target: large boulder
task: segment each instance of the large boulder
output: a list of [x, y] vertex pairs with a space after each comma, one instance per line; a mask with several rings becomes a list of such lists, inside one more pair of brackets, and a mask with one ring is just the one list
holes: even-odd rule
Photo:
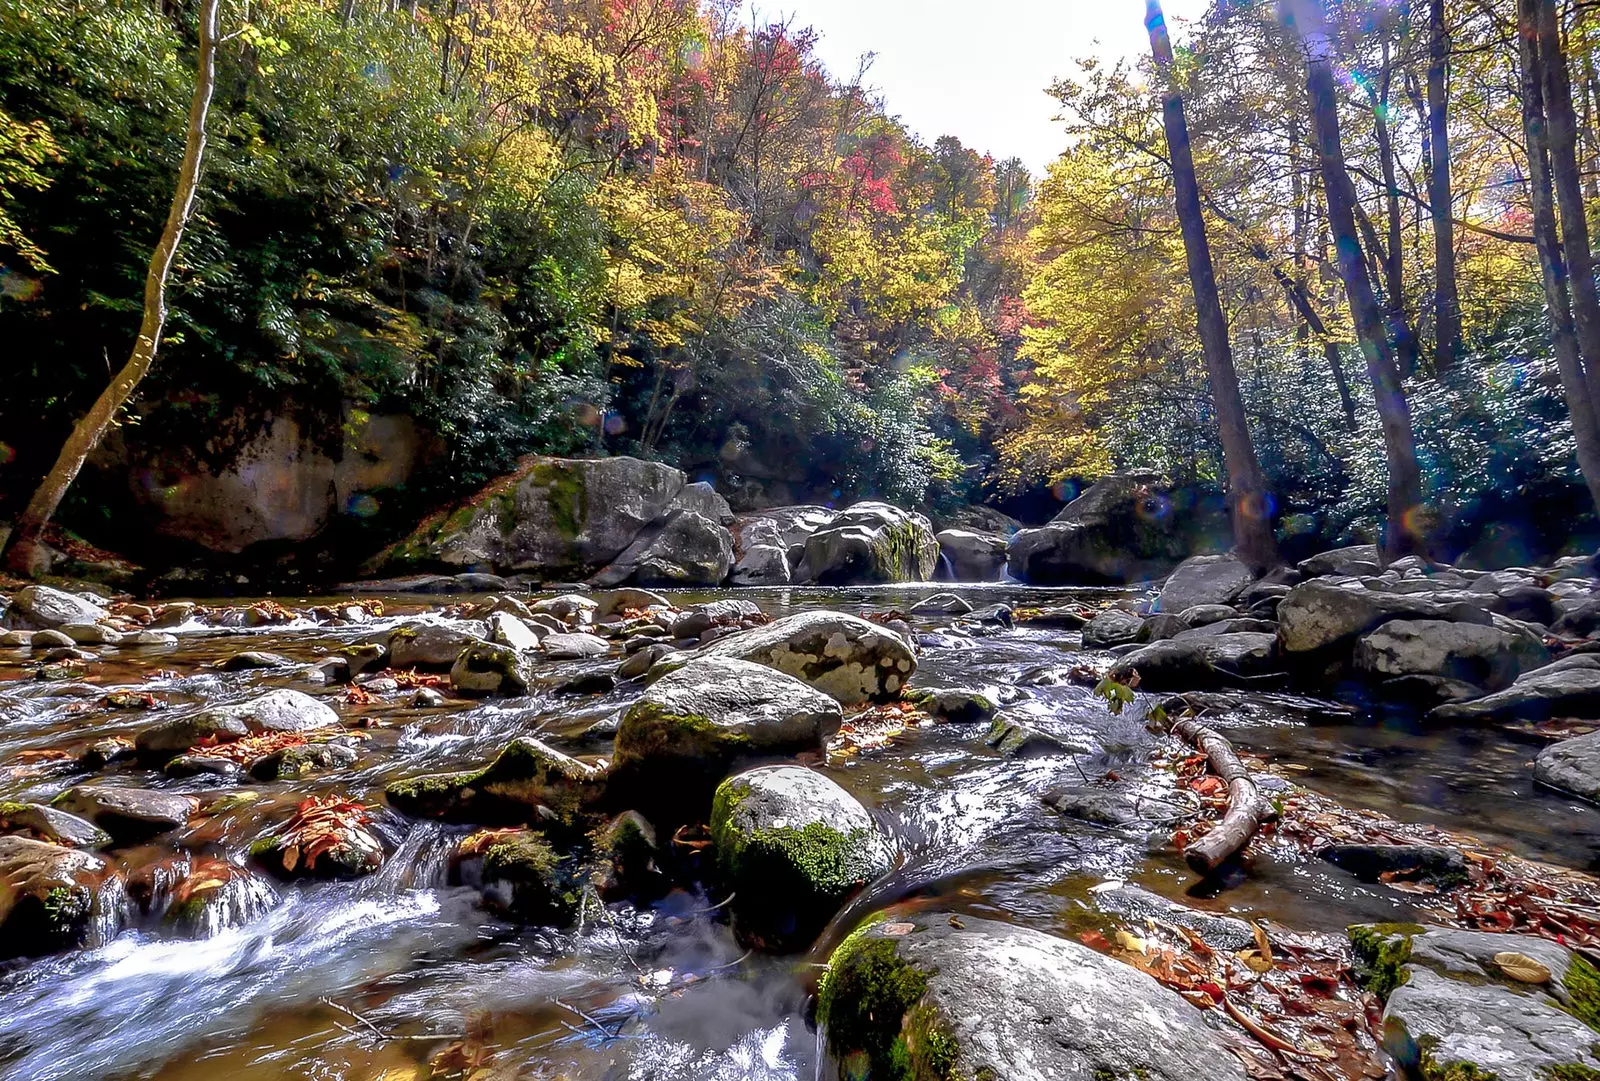
[[477, 770], [422, 775], [393, 782], [385, 790], [387, 801], [398, 810], [412, 816], [481, 823], [492, 822], [572, 823], [581, 809], [598, 800], [603, 793], [604, 772], [598, 767], [562, 753], [531, 737], [521, 737], [508, 744], [487, 767]]
[[249, 736], [271, 733], [304, 733], [330, 728], [338, 724], [338, 714], [327, 704], [302, 692], [281, 688], [241, 703], [212, 707], [192, 714], [158, 722], [137, 735], [134, 743], [139, 754], [146, 759], [163, 761], [206, 743], [227, 743]]
[[388, 635], [389, 666], [397, 670], [416, 668], [428, 670], [443, 671], [450, 669], [463, 650], [484, 641], [477, 628], [483, 625], [471, 624], [464, 626], [433, 623], [417, 623], [396, 628]]
[[1198, 605], [1229, 605], [1257, 578], [1254, 572], [1234, 555], [1224, 554], [1191, 557], [1180, 564], [1164, 584], [1156, 603], [1158, 612], [1179, 613]]
[[746, 517], [736, 520], [733, 530], [735, 561], [731, 575], [732, 584], [741, 586], [786, 585], [791, 581], [791, 570], [788, 559], [788, 544], [778, 521], [765, 517]]
[[771, 521], [777, 531], [780, 543], [788, 552], [792, 563], [797, 563], [803, 555], [806, 542], [812, 534], [831, 523], [837, 514], [833, 509], [815, 505], [773, 506], [737, 517], [733, 526], [734, 532], [742, 532], [757, 520]]
[[44, 955], [83, 944], [89, 935], [96, 896], [106, 873], [106, 863], [87, 852], [21, 837], [0, 837], [0, 960]]
[[[536, 573], [547, 579], [569, 579], [591, 573], [614, 561], [648, 527], [674, 509], [688, 482], [684, 473], [669, 466], [628, 457], [569, 459], [536, 457], [524, 461], [516, 472], [497, 481], [459, 509], [426, 521], [411, 536], [381, 556], [379, 562], [388, 567], [477, 566]], [[705, 502], [691, 494], [690, 502]]]
[[509, 646], [492, 643], [478, 643], [463, 649], [450, 670], [450, 681], [453, 690], [465, 695], [489, 695], [498, 694], [512, 696], [526, 694], [531, 676], [531, 669], [518, 650]]
[[1297, 565], [1297, 569], [1309, 579], [1329, 575], [1347, 576], [1377, 575], [1382, 571], [1379, 548], [1373, 544], [1362, 544], [1330, 550], [1303, 560]]
[[1108, 648], [1133, 642], [1138, 639], [1145, 624], [1145, 619], [1136, 613], [1120, 609], [1112, 608], [1099, 612], [1082, 627], [1082, 643], [1085, 648]]
[[1439, 706], [1427, 713], [1427, 719], [1442, 722], [1497, 722], [1513, 720], [1543, 721], [1552, 718], [1600, 719], [1600, 669], [1553, 666], [1528, 673], [1503, 690], [1471, 701], [1450, 703]]
[[73, 593], [41, 585], [29, 585], [14, 594], [11, 606], [6, 613], [8, 620], [17, 620], [28, 629], [56, 629], [66, 625], [81, 624], [94, 624], [107, 617], [106, 610], [92, 601]]
[[834, 952], [819, 991], [818, 1022], [830, 1053], [855, 1076], [878, 1078], [990, 1078], [1017, 1081], [1093, 1081], [1139, 1078], [1143, 1081], [1243, 1081], [1248, 1075], [1230, 1048], [1239, 1045], [1213, 1011], [1201, 1012], [1136, 968], [1101, 955], [1076, 942], [1034, 930], [949, 912], [926, 912], [870, 923], [847, 938]]
[[1600, 731], [1590, 734], [1557, 742], [1543, 749], [1534, 760], [1534, 779], [1547, 787], [1577, 795], [1594, 802], [1600, 802]]
[[622, 716], [615, 741], [614, 756], [617, 774], [652, 781], [719, 780], [734, 762], [745, 757], [783, 755], [818, 750], [842, 722], [842, 710], [835, 699], [793, 676], [758, 663], [729, 656], [701, 655], [656, 680]]
[[831, 611], [800, 612], [763, 626], [728, 636], [700, 649], [701, 656], [738, 658], [762, 664], [794, 676], [827, 693], [844, 705], [896, 699], [917, 666], [910, 647], [898, 634], [858, 617]]
[[594, 576], [594, 584], [608, 587], [630, 582], [644, 586], [717, 586], [727, 578], [733, 564], [733, 544], [731, 534], [721, 523], [692, 510], [680, 509], [671, 512], [661, 524], [649, 527], [607, 567]]
[[804, 557], [794, 571], [794, 580], [828, 585], [846, 585], [931, 580], [937, 566], [939, 546], [927, 517], [880, 502], [861, 502], [839, 513], [824, 527], [812, 533], [806, 542]]
[[806, 947], [852, 894], [891, 868], [892, 856], [884, 837], [867, 810], [839, 785], [821, 774], [799, 766], [780, 765], [755, 769], [727, 779], [717, 788], [710, 823], [720, 875], [736, 897], [733, 913], [736, 931], [743, 941], [774, 951]]
[[1359, 640], [1354, 653], [1355, 669], [1379, 680], [1409, 675], [1431, 675], [1468, 682], [1492, 690], [1501, 690], [1523, 673], [1547, 663], [1550, 655], [1536, 636], [1506, 627], [1445, 621], [1396, 619], [1385, 623]]
[[1489, 625], [1492, 621], [1490, 614], [1481, 607], [1452, 594], [1398, 594], [1369, 589], [1358, 583], [1337, 583], [1326, 581], [1309, 581], [1290, 590], [1278, 607], [1279, 633], [1286, 654], [1306, 654], [1338, 646], [1352, 645], [1355, 639], [1394, 619], [1433, 620]]
[[1011, 538], [1008, 548], [1008, 571], [1013, 577], [1031, 584], [1121, 584], [1151, 579], [1167, 573], [1185, 556], [1186, 541], [1172, 511], [1166, 480], [1154, 472], [1137, 471], [1114, 474], [1102, 479], [1069, 504], [1045, 528], [1020, 531]]
[[1007, 560], [1007, 537], [997, 533], [986, 533], [963, 529], [950, 528], [936, 534], [941, 556], [941, 578], [959, 582], [991, 582], [1003, 579]]
[[1139, 688], [1150, 691], [1184, 691], [1255, 685], [1281, 672], [1277, 639], [1273, 634], [1242, 632], [1165, 640], [1150, 644], [1122, 657], [1110, 671], [1112, 680], [1127, 682], [1136, 671], [1140, 677]]

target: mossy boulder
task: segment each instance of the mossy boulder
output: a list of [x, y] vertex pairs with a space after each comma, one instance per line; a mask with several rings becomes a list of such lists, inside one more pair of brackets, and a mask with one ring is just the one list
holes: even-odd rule
[[108, 873], [105, 862], [88, 852], [22, 837], [0, 837], [0, 960], [39, 956], [82, 945], [88, 939], [96, 896]]
[[519, 695], [527, 693], [532, 671], [519, 652], [511, 646], [482, 642], [465, 647], [457, 658], [450, 671], [451, 686], [455, 692], [466, 695]]
[[991, 690], [959, 687], [921, 687], [906, 689], [903, 698], [938, 720], [951, 723], [979, 723], [991, 720], [997, 709], [996, 697]]
[[657, 831], [643, 815], [631, 810], [617, 815], [596, 830], [593, 836], [595, 855], [605, 863], [599, 888], [603, 899], [653, 900], [665, 892], [669, 884], [659, 862], [661, 855]]
[[622, 716], [615, 741], [614, 759], [618, 775], [648, 788], [667, 787], [685, 793], [697, 789], [703, 797], [739, 760], [761, 756], [778, 756], [822, 749], [825, 740], [842, 724], [842, 711], [837, 700], [792, 676], [754, 662], [730, 657], [696, 656], [678, 669], [658, 678]]
[[1008, 541], [1008, 571], [1012, 577], [1031, 584], [1121, 584], [1149, 580], [1169, 573], [1188, 553], [1187, 522], [1175, 512], [1169, 480], [1151, 471], [1131, 471], [1104, 477], [1065, 507], [1046, 527], [1018, 531]]
[[458, 625], [435, 623], [416, 623], [395, 628], [388, 636], [389, 667], [397, 670], [414, 669], [444, 671], [452, 668], [463, 651], [484, 641], [488, 629], [485, 625], [476, 622]]
[[1555, 942], [1537, 937], [1395, 924], [1357, 925], [1348, 930], [1370, 989], [1385, 999], [1384, 1046], [1400, 1065], [1429, 1081], [1549, 1081], [1553, 1079], [1600, 1077], [1600, 974], [1583, 958]]
[[917, 663], [910, 647], [897, 633], [855, 616], [833, 611], [812, 611], [799, 613], [719, 639], [699, 651], [697, 656], [742, 659], [771, 667], [800, 679], [847, 705], [870, 701], [887, 701], [899, 698]]
[[939, 544], [928, 518], [881, 502], [860, 502], [838, 513], [832, 520], [806, 538], [803, 557], [793, 571], [793, 581], [829, 585], [846, 585], [930, 581], [938, 566]]
[[892, 850], [871, 815], [855, 798], [826, 776], [800, 766], [769, 766], [742, 773], [724, 781], [716, 791], [710, 823], [719, 873], [726, 887], [735, 894], [733, 913], [736, 932], [747, 942], [772, 950], [805, 948], [851, 896], [892, 867]]
[[1069, 940], [1029, 929], [947, 912], [874, 919], [845, 939], [833, 954], [819, 990], [817, 1020], [842, 1075], [894, 1081], [1055, 1081], [1066, 1078], [1088, 1081], [1244, 1081], [1246, 1073], [1230, 1048], [1239, 1040], [1210, 1012], [1198, 1011], [1145, 974]]
[[500, 831], [469, 836], [462, 843], [463, 860], [457, 871], [467, 880], [476, 879], [483, 893], [486, 906], [503, 916], [521, 923], [564, 927], [569, 922], [580, 900], [578, 884], [565, 870], [560, 859], [548, 842], [532, 831], [521, 830], [512, 832]]
[[508, 744], [489, 765], [479, 770], [424, 775], [393, 782], [386, 789], [386, 798], [395, 809], [413, 817], [439, 818], [451, 821], [481, 823], [542, 823], [571, 825], [580, 811], [604, 796], [606, 774], [601, 768], [561, 753], [532, 737], [521, 737]]
[[0, 833], [30, 835], [42, 840], [74, 848], [97, 849], [109, 846], [112, 842], [110, 835], [85, 819], [58, 808], [40, 804], [0, 800]]

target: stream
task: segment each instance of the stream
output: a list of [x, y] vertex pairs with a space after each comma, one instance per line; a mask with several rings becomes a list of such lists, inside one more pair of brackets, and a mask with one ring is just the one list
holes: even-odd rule
[[[1147, 774], [1158, 739], [1144, 727], [1145, 695], [1117, 716], [1086, 688], [1056, 677], [1075, 664], [1107, 659], [1082, 649], [1077, 632], [1021, 626], [984, 637], [948, 633], [949, 616], [912, 619], [923, 640], [913, 686], [982, 687], [1035, 729], [1089, 748], [1088, 754], [1011, 759], [984, 746], [984, 725], [941, 724], [911, 729], [888, 747], [821, 768], [870, 807], [902, 852], [901, 865], [842, 911], [809, 954], [779, 958], [746, 952], [732, 937], [715, 897], [679, 890], [649, 908], [589, 903], [566, 930], [509, 925], [483, 910], [477, 889], [449, 885], [449, 852], [471, 828], [412, 821], [383, 806], [383, 786], [399, 777], [483, 765], [515, 735], [534, 734], [573, 754], [607, 752], [586, 730], [627, 706], [639, 684], [584, 696], [539, 689], [524, 698], [454, 699], [437, 708], [412, 709], [409, 692], [374, 695], [371, 704], [347, 704], [343, 687], [297, 683], [297, 667], [222, 673], [216, 662], [250, 648], [310, 663], [400, 623], [435, 618], [472, 597], [385, 596], [384, 615], [360, 627], [299, 622], [255, 629], [181, 626], [175, 648], [104, 651], [80, 679], [37, 680], [28, 653], [0, 649], [0, 799], [45, 802], [72, 785], [105, 781], [198, 794], [216, 793], [216, 777], [175, 780], [126, 762], [93, 774], [49, 753], [139, 731], [157, 714], [102, 705], [109, 691], [145, 693], [167, 708], [236, 701], [282, 686], [324, 696], [364, 739], [356, 764], [296, 780], [229, 786], [261, 795], [150, 843], [108, 852], [130, 885], [88, 949], [0, 967], [0, 1078], [316, 1079], [320, 1081], [425, 1079], [440, 1053], [458, 1047], [459, 1077], [559, 1079], [814, 1079], [821, 1070], [817, 1037], [807, 1023], [807, 1002], [828, 949], [866, 913], [890, 904], [972, 912], [1071, 936], [1103, 924], [1088, 891], [1107, 880], [1129, 880], [1191, 906], [1301, 930], [1336, 931], [1355, 921], [1408, 919], [1413, 898], [1310, 859], [1264, 854], [1241, 880], [1201, 892], [1177, 853], [1151, 850], [1142, 837], [1060, 816], [1041, 800], [1047, 789], [1079, 776]], [[1294, 781], [1345, 804], [1470, 832], [1528, 858], [1595, 871], [1600, 809], [1533, 788], [1527, 766], [1536, 749], [1493, 731], [1430, 731], [1398, 713], [1325, 723], [1246, 695], [1239, 706], [1207, 717], [1240, 747], [1293, 770]], [[241, 878], [204, 938], [162, 922], [164, 892], [188, 862], [221, 857], [242, 864], [265, 819], [312, 795], [340, 795], [372, 805], [388, 854], [382, 870], [356, 882], [282, 883], [264, 876]], [[680, 605], [736, 594], [776, 616], [818, 607], [860, 614], [910, 606], [940, 586], [842, 589], [764, 589], [669, 594]], [[974, 606], [1103, 603], [1118, 592], [997, 586], [954, 586]], [[611, 661], [540, 662], [540, 677], [615, 668]], [[275, 598], [292, 609], [340, 600]]]

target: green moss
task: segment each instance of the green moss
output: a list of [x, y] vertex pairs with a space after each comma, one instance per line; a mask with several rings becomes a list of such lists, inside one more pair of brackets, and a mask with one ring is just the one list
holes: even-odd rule
[[1567, 997], [1564, 1009], [1594, 1029], [1600, 1030], [1600, 972], [1580, 955], [1574, 953], [1562, 981]]
[[870, 932], [884, 918], [881, 914], [858, 928], [836, 948], [818, 992], [818, 1024], [826, 1029], [829, 1043], [844, 1060], [864, 1059], [865, 1070], [859, 1074], [877, 1081], [959, 1081], [959, 1044], [932, 1004], [922, 1004], [929, 977], [899, 956], [895, 941], [873, 937]]
[[1457, 1061], [1440, 1063], [1435, 1054], [1440, 1042], [1436, 1037], [1426, 1036], [1416, 1041], [1419, 1052], [1419, 1070], [1424, 1081], [1498, 1081], [1498, 1075], [1490, 1071], [1485, 1071], [1472, 1063]]
[[1600, 1081], [1600, 1071], [1580, 1064], [1565, 1064], [1545, 1068], [1540, 1075], [1548, 1081]]
[[529, 923], [562, 924], [569, 919], [577, 904], [577, 893], [560, 873], [560, 862], [551, 846], [533, 833], [523, 833], [491, 844], [484, 853], [482, 878], [485, 885], [485, 897], [494, 908], [516, 919]]
[[614, 748], [615, 759], [618, 763], [647, 761], [660, 756], [672, 759], [725, 759], [742, 751], [748, 744], [748, 736], [717, 725], [704, 715], [679, 713], [652, 701], [639, 701], [629, 708], [620, 726]]
[[574, 540], [581, 532], [587, 519], [586, 496], [586, 483], [582, 469], [567, 467], [548, 462], [535, 465], [528, 474], [532, 481], [545, 489], [552, 521], [563, 536]]
[[1380, 923], [1365, 925], [1353, 925], [1347, 929], [1347, 934], [1363, 967], [1359, 974], [1363, 984], [1381, 999], [1386, 1000], [1393, 991], [1407, 981], [1403, 968], [1411, 956], [1411, 938], [1425, 930], [1421, 925], [1401, 923]]
[[931, 575], [936, 555], [924, 561], [923, 533], [914, 522], [906, 522], [887, 526], [878, 531], [872, 546], [877, 571], [883, 581], [925, 580]]

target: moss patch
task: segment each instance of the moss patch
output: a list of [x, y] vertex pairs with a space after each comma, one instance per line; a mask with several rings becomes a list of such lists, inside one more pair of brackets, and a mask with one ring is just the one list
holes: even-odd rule
[[1574, 953], [1562, 982], [1567, 994], [1565, 1009], [1575, 1017], [1594, 1028], [1600, 1031], [1600, 972], [1580, 955]]
[[619, 726], [614, 752], [617, 763], [644, 762], [658, 758], [724, 760], [743, 751], [748, 746], [748, 737], [717, 725], [704, 715], [676, 712], [656, 702], [640, 701], [630, 707]]
[[1424, 1081], [1498, 1081], [1498, 1075], [1490, 1071], [1486, 1071], [1471, 1063], [1457, 1061], [1442, 1063], [1435, 1056], [1440, 1041], [1434, 1037], [1423, 1037], [1416, 1042], [1420, 1053], [1419, 1070]]
[[522, 833], [490, 845], [483, 855], [483, 880], [485, 884], [485, 897], [492, 907], [524, 923], [563, 924], [569, 919], [578, 902], [578, 894], [560, 872], [559, 861], [553, 849], [533, 833]]
[[895, 941], [871, 936], [871, 931], [883, 918], [881, 914], [851, 933], [834, 952], [819, 989], [818, 1022], [826, 1030], [830, 1046], [849, 1070], [847, 1075], [886, 1081], [959, 1081], [959, 1043], [933, 1005], [923, 1003], [929, 977], [899, 956]]
[[1366, 925], [1353, 925], [1347, 929], [1347, 934], [1362, 965], [1358, 976], [1365, 987], [1381, 999], [1386, 1000], [1393, 991], [1404, 984], [1407, 978], [1402, 968], [1410, 959], [1412, 947], [1411, 938], [1425, 930], [1421, 925], [1401, 923], [1381, 923]]
[[1565, 1064], [1549, 1067], [1541, 1071], [1541, 1076], [1549, 1081], [1600, 1081], [1600, 1071], [1580, 1064]]

